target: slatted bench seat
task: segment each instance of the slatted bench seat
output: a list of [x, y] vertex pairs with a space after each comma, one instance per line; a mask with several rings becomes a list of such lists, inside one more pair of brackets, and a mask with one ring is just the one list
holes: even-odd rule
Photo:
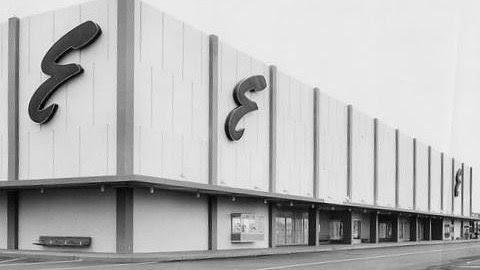
[[75, 237], [67, 236], [69, 237], [63, 236], [40, 236], [38, 242], [33, 244], [37, 245], [51, 247], [89, 247], [91, 244], [91, 237]]

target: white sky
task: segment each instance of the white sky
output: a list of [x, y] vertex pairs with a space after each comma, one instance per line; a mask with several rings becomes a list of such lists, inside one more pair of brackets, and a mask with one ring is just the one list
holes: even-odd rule
[[[438, 150], [450, 153], [461, 160], [480, 168], [480, 158], [476, 153], [480, 153], [480, 129], [475, 121], [480, 113], [480, 23], [480, 1], [470, 0], [144, 0], [164, 11], [209, 33], [215, 33], [223, 40], [269, 64], [275, 64], [282, 70], [374, 116], [431, 145]], [[0, 21], [13, 15], [24, 16], [86, 1], [82, 0], [1, 0]]]

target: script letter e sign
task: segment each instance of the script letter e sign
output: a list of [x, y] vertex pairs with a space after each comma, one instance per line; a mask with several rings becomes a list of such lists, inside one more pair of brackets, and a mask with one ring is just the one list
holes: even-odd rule
[[50, 76], [35, 92], [30, 100], [28, 110], [30, 118], [35, 122], [39, 124], [47, 123], [55, 114], [59, 104], [52, 104], [46, 107], [45, 106], [49, 99], [55, 92], [60, 87], [66, 82], [83, 73], [83, 67], [74, 63], [62, 65], [58, 64], [61, 59], [70, 52], [75, 50], [79, 50], [93, 43], [101, 34], [101, 28], [95, 23], [91, 21], [86, 21], [70, 31], [62, 37], [51, 47], [42, 60], [41, 67], [42, 72]]

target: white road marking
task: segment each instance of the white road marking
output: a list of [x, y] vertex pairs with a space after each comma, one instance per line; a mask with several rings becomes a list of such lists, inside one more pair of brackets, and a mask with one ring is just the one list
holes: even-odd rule
[[0, 264], [11, 262], [20, 260], [25, 259], [27, 258], [25, 257], [21, 257], [17, 258], [14, 258], [1, 261], [0, 260]]
[[466, 264], [472, 264], [470, 263], [480, 262], [480, 260], [476, 259], [478, 260], [474, 260], [466, 262]]
[[286, 265], [254, 269], [257, 270], [273, 270], [290, 268], [310, 266], [318, 265], [335, 263], [339, 263], [353, 261], [367, 260], [384, 258], [395, 257], [406, 256], [410, 255], [423, 254], [439, 252], [444, 251], [453, 251], [460, 250], [469, 249], [477, 247], [480, 247], [480, 245], [475, 245], [477, 246], [472, 246], [460, 248], [452, 249], [439, 249], [427, 251], [414, 252], [395, 254], [386, 255], [382, 255], [366, 257], [346, 259], [339, 260], [323, 261], [319, 262], [305, 263]]
[[85, 269], [89, 269], [101, 267], [106, 267], [111, 268], [111, 267], [130, 266], [136, 266], [152, 264], [156, 264], [158, 262], [144, 262], [140, 263], [132, 263], [112, 264], [92, 265], [84, 266], [86, 265], [80, 266], [76, 266], [60, 268], [48, 268], [38, 269], [41, 270], [66, 270]]
[[62, 263], [79, 262], [83, 260], [81, 259], [78, 259], [74, 260], [56, 261], [51, 261], [33, 262], [18, 263], [10, 264], [6, 264], [0, 265], [0, 269], [1, 267], [20, 266], [39, 265], [46, 264], [58, 264]]

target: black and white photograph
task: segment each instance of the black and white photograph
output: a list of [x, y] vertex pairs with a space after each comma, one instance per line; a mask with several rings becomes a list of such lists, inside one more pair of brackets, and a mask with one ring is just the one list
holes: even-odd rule
[[467, 0], [0, 0], [0, 270], [318, 270], [455, 270], [480, 269], [480, 1]]

